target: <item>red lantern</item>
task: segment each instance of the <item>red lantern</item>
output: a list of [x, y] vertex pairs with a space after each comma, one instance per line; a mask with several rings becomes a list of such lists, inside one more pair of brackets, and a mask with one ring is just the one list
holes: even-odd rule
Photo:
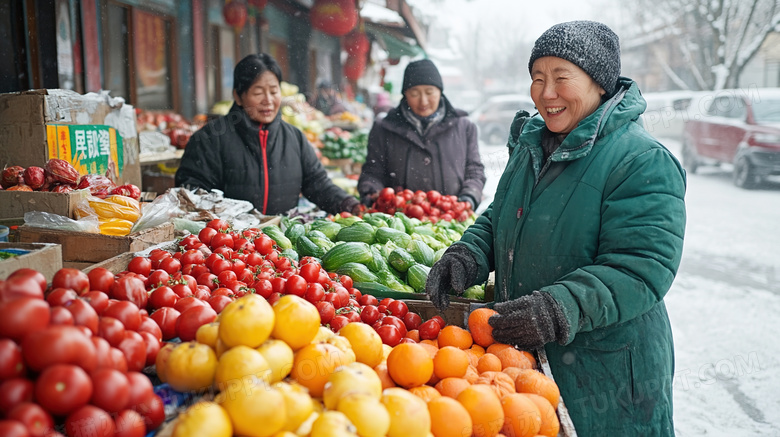
[[310, 19], [312, 27], [325, 33], [334, 36], [341, 36], [345, 35], [356, 26], [358, 19], [358, 13], [353, 0], [316, 0], [310, 12]]
[[370, 49], [370, 42], [365, 33], [356, 30], [351, 32], [344, 37], [343, 45], [348, 54], [352, 56], [365, 55]]
[[241, 1], [235, 0], [226, 4], [223, 8], [223, 15], [226, 23], [231, 26], [237, 29], [241, 29], [245, 25], [247, 18], [247, 7], [245, 3]]
[[346, 61], [344, 65], [344, 75], [348, 80], [353, 81], [357, 81], [363, 74], [365, 70], [366, 66], [366, 57], [362, 55], [358, 56], [348, 56]]

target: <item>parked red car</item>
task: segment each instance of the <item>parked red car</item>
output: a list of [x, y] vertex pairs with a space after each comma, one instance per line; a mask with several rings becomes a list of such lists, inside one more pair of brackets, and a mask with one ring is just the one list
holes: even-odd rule
[[708, 95], [703, 95], [691, 104], [691, 110], [702, 111], [691, 117], [685, 124], [683, 139], [683, 164], [687, 170], [694, 174], [701, 165], [728, 163], [734, 165], [733, 180], [735, 185], [744, 188], [755, 188], [769, 175], [780, 175], [780, 88], [747, 88], [745, 89], [721, 90]]

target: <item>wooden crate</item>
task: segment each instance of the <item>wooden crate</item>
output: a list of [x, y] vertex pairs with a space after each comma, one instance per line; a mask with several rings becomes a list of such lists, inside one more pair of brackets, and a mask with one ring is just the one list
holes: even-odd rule
[[28, 268], [36, 270], [43, 274], [47, 281], [51, 281], [54, 275], [62, 266], [61, 246], [57, 244], [34, 243], [0, 242], [0, 250], [13, 250], [15, 249], [27, 252], [16, 256], [0, 261], [0, 279], [4, 279], [13, 272], [21, 268]]

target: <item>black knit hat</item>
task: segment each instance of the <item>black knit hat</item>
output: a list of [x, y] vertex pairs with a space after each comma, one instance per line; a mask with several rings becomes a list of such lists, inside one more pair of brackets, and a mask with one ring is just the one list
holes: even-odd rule
[[575, 64], [583, 70], [611, 96], [616, 90], [617, 83], [621, 68], [619, 38], [607, 25], [592, 21], [572, 21], [554, 25], [540, 36], [535, 42], [528, 65], [529, 73], [532, 69], [533, 64], [538, 58], [549, 56], [559, 57]]
[[443, 82], [440, 74], [436, 66], [428, 58], [408, 63], [404, 73], [403, 83], [401, 92], [403, 93], [410, 88], [419, 85], [430, 85], [438, 87], [441, 90], [443, 90]]

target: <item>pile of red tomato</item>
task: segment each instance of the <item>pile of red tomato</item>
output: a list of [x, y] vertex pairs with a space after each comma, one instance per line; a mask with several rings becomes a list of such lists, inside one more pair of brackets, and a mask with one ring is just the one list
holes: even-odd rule
[[368, 212], [383, 212], [391, 215], [397, 212], [402, 212], [409, 217], [425, 220], [435, 223], [439, 220], [452, 221], [453, 219], [462, 222], [468, 219], [473, 214], [470, 202], [461, 202], [455, 195], [444, 195], [434, 190], [426, 192], [419, 190], [415, 192], [407, 189], [397, 191], [390, 187], [386, 187], [380, 191], [374, 203]]
[[157, 428], [165, 419], [163, 402], [154, 392], [150, 379], [139, 371], [153, 363], [161, 346], [161, 332], [157, 324], [132, 302], [108, 297], [117, 288], [113, 275], [87, 274], [75, 269], [61, 269], [54, 276], [50, 288], [41, 273], [31, 269], [19, 269], [0, 283], [0, 412], [4, 419], [0, 421], [0, 436], [49, 436], [106, 435], [129, 437], [142, 437], [149, 430]]

